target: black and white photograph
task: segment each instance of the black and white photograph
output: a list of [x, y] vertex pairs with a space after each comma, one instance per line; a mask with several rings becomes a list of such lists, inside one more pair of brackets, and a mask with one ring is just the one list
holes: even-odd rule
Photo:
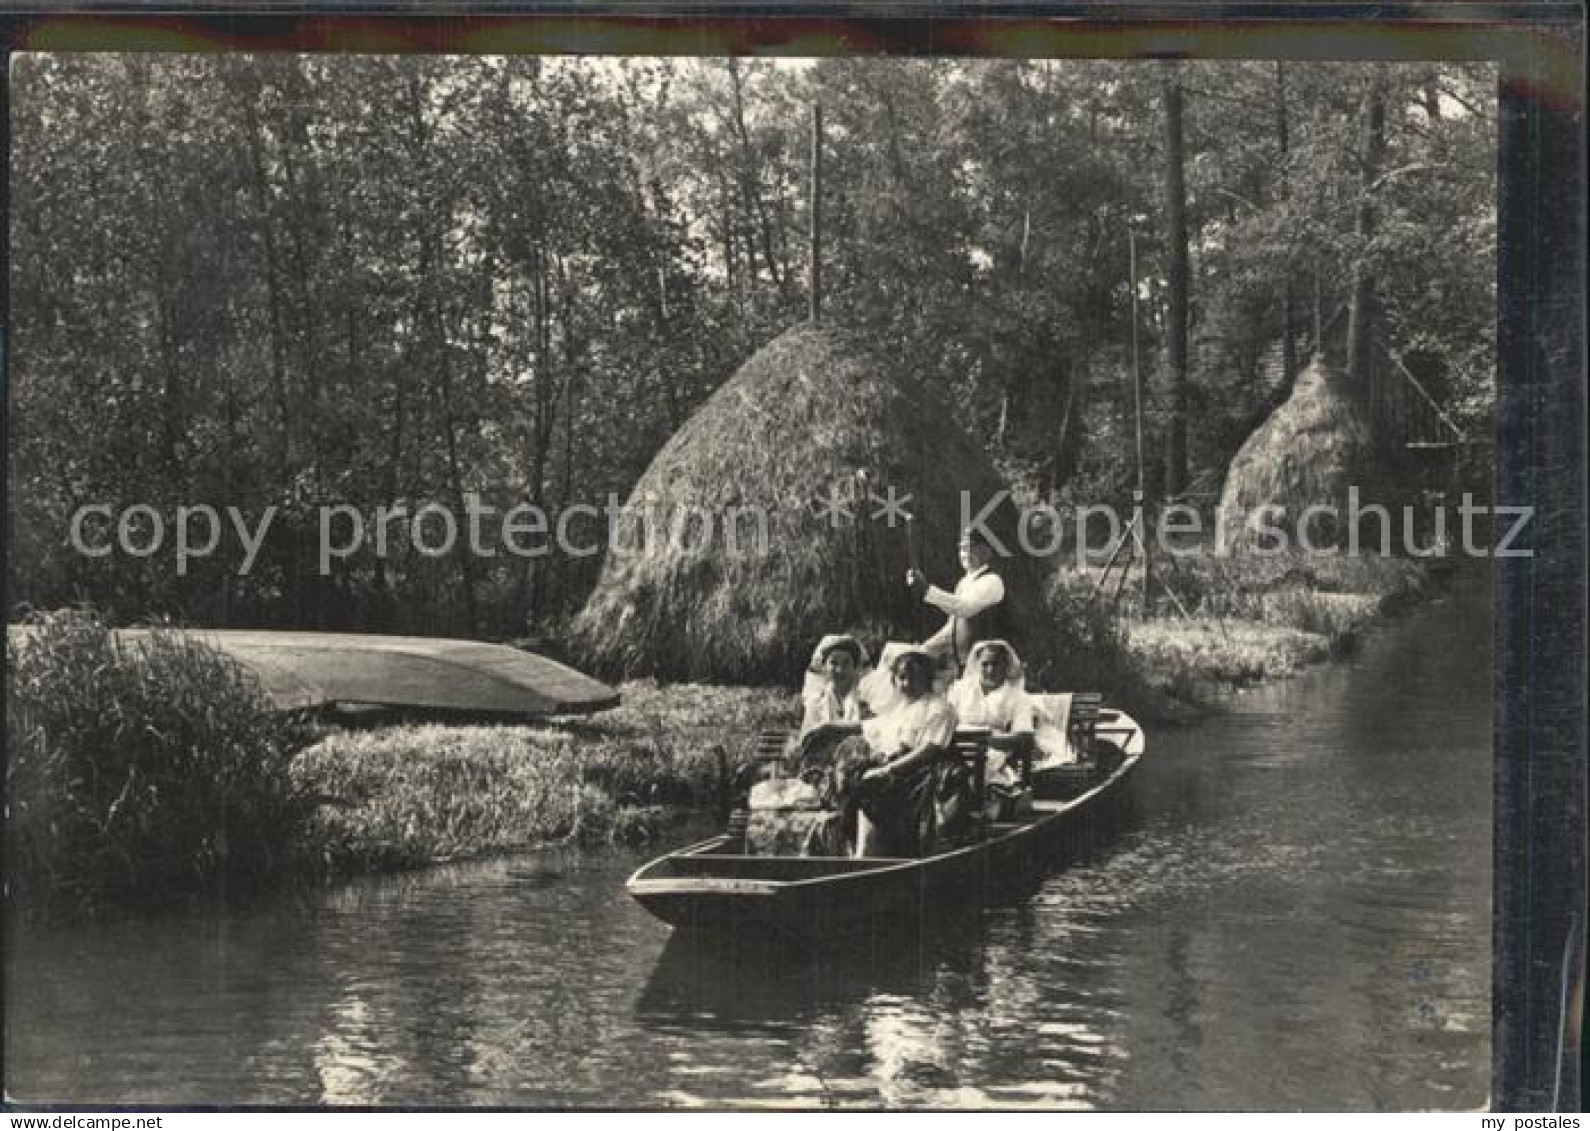
[[[532, 53], [486, 36], [453, 54], [390, 47], [377, 25], [351, 49], [221, 50], [180, 38], [86, 52], [20, 42], [9, 60], [4, 1085], [7, 1106], [1459, 1111], [1576, 1108], [1583, 922], [1542, 967], [1557, 986], [1516, 1030], [1557, 1040], [1558, 1066], [1503, 1071], [1497, 983], [1511, 968], [1507, 877], [1582, 886], [1584, 863], [1517, 862], [1502, 796], [1509, 709], [1505, 581], [1584, 554], [1555, 533], [1583, 509], [1581, 432], [1577, 495], [1501, 474], [1528, 408], [1507, 399], [1506, 64], [1470, 51], [1203, 54], [1141, 45], [1135, 57], [1076, 58], [1079, 49], [880, 51], [813, 39], [762, 52]], [[1579, 597], [1535, 610], [1529, 673], [1584, 643]], [[1581, 127], [1572, 43], [1541, 85]], [[1567, 346], [1550, 363], [1583, 366], [1582, 320]]]

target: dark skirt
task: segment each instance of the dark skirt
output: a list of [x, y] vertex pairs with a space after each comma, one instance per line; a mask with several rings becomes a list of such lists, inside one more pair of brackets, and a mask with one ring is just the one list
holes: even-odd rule
[[839, 825], [847, 845], [855, 845], [856, 812], [865, 813], [877, 832], [879, 853], [890, 856], [912, 857], [930, 854], [963, 837], [972, 816], [970, 799], [973, 795], [968, 771], [949, 755], [884, 780], [861, 781], [864, 772], [880, 764], [875, 753], [859, 737], [842, 742], [836, 750], [825, 796], [841, 814]]
[[938, 799], [943, 776], [942, 763], [929, 763], [881, 781], [877, 780], [859, 783], [854, 796], [854, 805], [868, 817], [877, 830], [880, 855], [914, 857], [932, 852], [938, 825]]
[[854, 850], [858, 812], [866, 814], [876, 830], [882, 855], [908, 857], [926, 855], [964, 835], [972, 817], [970, 772], [948, 757], [919, 766], [885, 780], [862, 781], [864, 773], [881, 763], [877, 755], [861, 736], [851, 736], [822, 748], [804, 751], [795, 772], [818, 790], [822, 806], [838, 816], [828, 829], [808, 847], [808, 853], [846, 856]]

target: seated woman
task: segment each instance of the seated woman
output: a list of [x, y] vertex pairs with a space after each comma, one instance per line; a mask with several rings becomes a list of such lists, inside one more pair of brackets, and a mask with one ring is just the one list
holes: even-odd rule
[[990, 754], [984, 775], [990, 802], [1003, 810], [1010, 809], [1021, 788], [1021, 777], [1016, 765], [1017, 755], [1032, 748], [1038, 721], [1035, 704], [1024, 690], [1024, 671], [1014, 648], [1002, 640], [986, 640], [975, 645], [969, 653], [966, 672], [949, 691], [949, 701], [963, 726], [986, 726], [993, 732], [989, 740]]
[[858, 693], [861, 671], [868, 658], [864, 647], [850, 635], [832, 634], [823, 637], [814, 651], [808, 670], [807, 684], [803, 692], [803, 717], [799, 733], [802, 737], [828, 724], [856, 724], [869, 717], [870, 712]]
[[987, 726], [998, 737], [1034, 733], [1036, 722], [1035, 706], [1024, 690], [1024, 671], [1015, 650], [1003, 640], [986, 640], [974, 645], [969, 654], [966, 673], [949, 689], [948, 697], [962, 726]]
[[861, 735], [845, 739], [836, 750], [829, 788], [841, 814], [842, 827], [858, 856], [915, 855], [930, 851], [938, 822], [937, 803], [942, 782], [940, 767], [953, 742], [957, 716], [946, 700], [932, 692], [934, 659], [926, 650], [914, 646], [886, 652], [894, 694], [887, 710], [863, 724]]
[[866, 649], [854, 638], [845, 634], [829, 634], [819, 642], [808, 666], [802, 696], [803, 713], [800, 727], [788, 745], [785, 770], [816, 783], [831, 764], [835, 748], [844, 738], [859, 733], [861, 723], [873, 714], [859, 690], [862, 667], [868, 659]]

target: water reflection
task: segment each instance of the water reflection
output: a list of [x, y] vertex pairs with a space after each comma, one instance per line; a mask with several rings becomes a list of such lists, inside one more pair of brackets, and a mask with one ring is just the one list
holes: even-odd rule
[[[906, 936], [855, 941], [817, 953], [781, 953], [680, 936], [666, 945], [636, 1006], [636, 1022], [663, 1037], [686, 1039], [698, 1052], [718, 1038], [778, 1051], [773, 1061], [735, 1081], [733, 1073], [695, 1072], [669, 1095], [672, 1102], [705, 1103], [749, 1090], [746, 1100], [835, 1106], [1094, 1106], [1100, 1084], [1112, 1078], [1110, 1064], [1124, 1055], [1096, 1023], [1112, 1013], [1104, 994], [1084, 992], [1057, 1001], [1025, 956], [1041, 943], [1038, 914], [1030, 908], [1014, 908], [993, 926], [978, 917], [950, 923], [931, 940]], [[1077, 961], [1059, 954], [1053, 958], [1080, 982], [1087, 973]]]
[[75, 928], [29, 927], [13, 932], [6, 949], [6, 1082], [14, 1098], [31, 1101], [659, 1106], [978, 1106], [1064, 1108], [1451, 1108], [1484, 1104], [1489, 1060], [1490, 677], [1485, 590], [1473, 581], [1442, 609], [1424, 609], [1370, 641], [1356, 661], [1236, 699], [1231, 714], [1156, 736], [1122, 834], [1092, 856], [932, 938], [878, 938], [804, 959], [675, 939], [621, 893], [635, 854], [561, 852], [353, 884], [317, 897], [229, 915], [189, 911]]
[[332, 1007], [324, 1033], [315, 1044], [315, 1065], [320, 1083], [320, 1102], [333, 1105], [363, 1104], [388, 1090], [391, 1082], [405, 1067], [399, 1056], [382, 1050], [386, 1024], [376, 1024], [370, 1007], [358, 996], [351, 996]]

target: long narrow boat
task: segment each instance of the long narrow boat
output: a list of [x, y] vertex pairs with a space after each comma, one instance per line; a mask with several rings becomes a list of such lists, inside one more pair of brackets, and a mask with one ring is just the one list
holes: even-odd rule
[[654, 915], [681, 930], [703, 934], [755, 932], [800, 941], [860, 930], [886, 930], [916, 921], [937, 908], [975, 905], [1073, 857], [1110, 831], [1118, 816], [1128, 780], [1141, 759], [1145, 745], [1140, 728], [1123, 712], [1110, 712], [1110, 728], [1093, 739], [1088, 766], [1055, 773], [1034, 772], [1033, 782], [1051, 796], [1039, 796], [1019, 819], [992, 824], [980, 840], [923, 858], [866, 858], [747, 855], [742, 835], [725, 834], [672, 852], [641, 867], [627, 881], [628, 892]]

